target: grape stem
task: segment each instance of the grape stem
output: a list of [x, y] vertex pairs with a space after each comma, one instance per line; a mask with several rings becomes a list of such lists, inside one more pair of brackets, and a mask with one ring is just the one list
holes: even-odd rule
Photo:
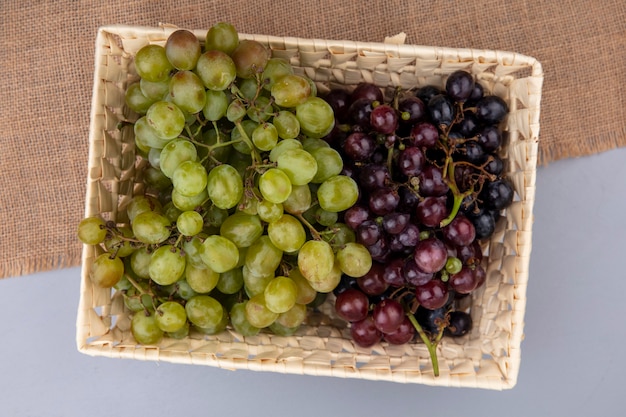
[[407, 311], [406, 315], [419, 335], [421, 339], [426, 346], [430, 356], [431, 361], [433, 368], [434, 376], [437, 377], [439, 376], [439, 366], [437, 354], [436, 350], [443, 333], [443, 327], [433, 342], [432, 342], [420, 325], [412, 312]]
[[253, 143], [248, 136], [243, 127], [240, 120], [235, 122], [235, 124], [241, 136], [243, 141], [249, 146], [251, 150], [251, 154], [253, 161], [254, 165], [262, 164], [262, 159], [256, 148]]
[[298, 213], [294, 215], [309, 229], [312, 235], [315, 240], [322, 240], [322, 237], [320, 233], [316, 230], [312, 224], [307, 221], [301, 213]]

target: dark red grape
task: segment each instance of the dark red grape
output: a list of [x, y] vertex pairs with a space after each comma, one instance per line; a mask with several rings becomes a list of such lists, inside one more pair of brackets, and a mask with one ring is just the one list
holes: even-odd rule
[[446, 284], [436, 278], [424, 284], [415, 288], [415, 292], [416, 300], [424, 307], [431, 310], [443, 307], [448, 300], [448, 289]]
[[421, 87], [416, 91], [415, 96], [421, 99], [425, 105], [427, 105], [431, 98], [442, 93], [442, 91], [438, 88], [434, 86], [430, 85], [426, 85], [426, 86]]
[[471, 244], [475, 240], [476, 234], [474, 226], [470, 220], [464, 215], [459, 213], [450, 223], [442, 229], [442, 233], [445, 240], [457, 246], [466, 246]]
[[378, 87], [371, 83], [361, 82], [355, 88], [351, 94], [350, 98], [352, 102], [362, 99], [366, 99], [370, 101], [374, 101], [383, 102], [384, 98], [382, 90]]
[[483, 256], [479, 241], [475, 240], [470, 245], [466, 246], [457, 247], [457, 257], [465, 264], [480, 263]]
[[486, 281], [486, 272], [484, 268], [479, 264], [477, 264], [474, 269], [474, 273], [476, 278], [476, 289], [481, 287]]
[[403, 213], [397, 212], [393, 212], [383, 216], [382, 220], [382, 224], [383, 228], [387, 233], [392, 234], [398, 234], [402, 232], [406, 228], [409, 223], [410, 219], [410, 215]]
[[441, 168], [433, 165], [425, 165], [419, 175], [419, 184], [420, 194], [423, 196], [443, 196], [449, 191], [449, 187], [445, 180]]
[[470, 216], [468, 217], [474, 225], [476, 235], [476, 239], [484, 239], [490, 237], [494, 233], [496, 224], [495, 218], [492, 212], [488, 211], [481, 211], [479, 214]]
[[477, 134], [477, 139], [478, 143], [482, 146], [486, 153], [490, 153], [495, 151], [501, 146], [502, 140], [502, 135], [499, 129], [495, 126], [486, 126], [480, 130]]
[[448, 280], [448, 284], [452, 290], [460, 294], [468, 294], [472, 291], [477, 287], [477, 282], [476, 277], [473, 270], [467, 266], [463, 266], [459, 272], [455, 274], [450, 275]]
[[382, 227], [375, 220], [369, 219], [362, 222], [357, 228], [355, 234], [358, 243], [360, 243], [366, 246], [369, 246], [374, 244], [382, 237], [383, 231]]
[[506, 208], [512, 203], [514, 196], [514, 191], [512, 186], [506, 179], [498, 179], [492, 182], [488, 182], [483, 189], [483, 199], [487, 207], [492, 209], [499, 210]]
[[379, 133], [386, 134], [392, 134], [398, 128], [398, 114], [394, 108], [386, 104], [382, 104], [373, 108], [372, 112], [370, 114], [370, 125], [373, 130]]
[[384, 265], [375, 261], [368, 272], [364, 276], [357, 278], [357, 283], [360, 289], [368, 296], [373, 296], [383, 294], [387, 290], [388, 286], [387, 282], [384, 279]]
[[391, 179], [388, 168], [384, 165], [380, 164], [366, 164], [361, 170], [359, 176], [359, 184], [364, 188], [369, 191], [380, 188], [386, 187], [388, 183]]
[[425, 157], [423, 153], [419, 147], [410, 146], [399, 152], [398, 158], [398, 165], [401, 172], [405, 175], [409, 177], [416, 176], [421, 173], [422, 168], [426, 161]]
[[430, 118], [436, 126], [450, 126], [456, 118], [456, 110], [453, 102], [446, 94], [439, 94], [430, 99], [427, 106]]
[[466, 71], [458, 70], [449, 75], [446, 81], [445, 89], [449, 97], [458, 102], [464, 102], [471, 97], [474, 86], [474, 80], [471, 74]]
[[351, 101], [350, 95], [346, 90], [342, 89], [332, 89], [325, 97], [324, 95], [324, 100], [330, 105], [334, 112], [336, 119], [341, 123], [346, 123], [348, 120], [348, 109]]
[[439, 132], [436, 126], [429, 122], [423, 122], [415, 123], [410, 132], [410, 136], [412, 145], [427, 148], [434, 148], [439, 138]]
[[484, 89], [482, 85], [478, 82], [475, 82], [473, 87], [472, 92], [469, 98], [466, 102], [466, 107], [468, 106], [475, 105], [479, 100], [483, 98], [484, 94]]
[[425, 118], [427, 114], [425, 105], [423, 101], [417, 97], [410, 96], [401, 100], [398, 104], [398, 109], [401, 114], [400, 122], [412, 125]]
[[447, 250], [445, 245], [442, 241], [435, 237], [429, 237], [429, 238], [419, 241], [415, 247], [413, 257], [418, 268], [424, 272], [429, 273], [435, 273], [439, 271], [444, 267], [447, 260]]
[[476, 104], [476, 115], [480, 121], [486, 124], [495, 125], [501, 122], [506, 116], [508, 112], [508, 106], [504, 100], [497, 96], [490, 95], [482, 98]]
[[387, 187], [374, 190], [370, 193], [369, 200], [369, 208], [372, 213], [379, 215], [384, 215], [393, 212], [397, 207], [400, 201], [400, 198], [397, 190]]
[[364, 98], [365, 99], [359, 99], [353, 102], [348, 109], [348, 118], [354, 125], [358, 126], [363, 129], [368, 129], [370, 121], [370, 115], [373, 109], [372, 105], [372, 101]]
[[483, 149], [479, 143], [472, 141], [466, 143], [458, 150], [462, 155], [462, 159], [474, 165], [478, 166], [482, 165], [485, 161], [487, 157]]
[[348, 136], [343, 144], [343, 149], [347, 157], [354, 161], [360, 162], [365, 161], [371, 157], [375, 150], [376, 146], [375, 139], [363, 132], [354, 132]]
[[407, 187], [402, 187], [399, 189], [400, 201], [397, 210], [401, 211], [405, 213], [413, 213], [416, 207], [419, 202], [419, 197], [416, 192], [411, 189]]
[[446, 196], [440, 197], [434, 197], [426, 197], [417, 204], [415, 212], [417, 220], [424, 225], [428, 227], [438, 227], [441, 221], [447, 217], [449, 213], [446, 202], [447, 200]]
[[391, 333], [397, 330], [403, 321], [405, 316], [404, 309], [400, 303], [393, 299], [385, 299], [375, 305], [372, 316], [374, 324], [379, 331], [383, 333]]
[[404, 263], [402, 271], [403, 276], [405, 281], [409, 284], [414, 286], [418, 286], [423, 285], [432, 280], [435, 274], [431, 273], [427, 273], [423, 271], [418, 267], [413, 258], [408, 258]]
[[484, 167], [485, 171], [491, 174], [496, 176], [500, 176], [504, 169], [504, 163], [502, 159], [497, 155], [493, 154], [489, 156], [489, 161]]
[[344, 222], [347, 226], [356, 231], [359, 226], [366, 220], [370, 220], [371, 216], [369, 209], [361, 205], [355, 205], [350, 208], [344, 212]]
[[382, 340], [382, 333], [377, 329], [371, 316], [369, 316], [360, 321], [352, 323], [350, 329], [351, 337], [356, 344], [362, 347], [370, 347]]
[[419, 240], [420, 231], [418, 226], [414, 223], [410, 223], [397, 235], [400, 242], [404, 247], [409, 247], [411, 248], [418, 244]]
[[394, 287], [400, 287], [404, 285], [405, 281], [403, 273], [403, 268], [405, 261], [401, 258], [392, 258], [384, 267], [383, 277], [385, 282]]
[[445, 328], [444, 333], [447, 336], [454, 337], [458, 337], [466, 335], [471, 329], [473, 324], [471, 316], [467, 313], [462, 311], [451, 311], [448, 316], [449, 323], [447, 327]]
[[415, 334], [415, 329], [409, 319], [405, 316], [402, 322], [396, 331], [389, 333], [383, 334], [383, 339], [387, 342], [391, 344], [400, 345], [410, 342], [413, 338]]
[[479, 127], [479, 122], [474, 112], [468, 111], [463, 112], [463, 119], [459, 123], [454, 126], [453, 131], [454, 133], [458, 133], [462, 137], [468, 138], [473, 137], [476, 133]]
[[439, 328], [444, 325], [448, 311], [447, 307], [443, 307], [435, 309], [428, 309], [420, 305], [415, 312], [415, 317], [418, 323], [422, 328], [424, 330], [429, 333], [434, 335], [439, 333]]
[[360, 321], [367, 317], [369, 310], [369, 300], [366, 294], [356, 289], [351, 288], [344, 291], [338, 295], [335, 301], [335, 310], [338, 315], [345, 320], [351, 322]]

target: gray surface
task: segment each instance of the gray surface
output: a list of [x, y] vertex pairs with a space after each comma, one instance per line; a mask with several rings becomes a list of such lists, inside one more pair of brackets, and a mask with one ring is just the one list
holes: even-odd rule
[[75, 347], [75, 321], [79, 287], [79, 268], [0, 280], [0, 416], [153, 416], [178, 415], [335, 416], [411, 415], [432, 416], [565, 416], [618, 415], [624, 398], [623, 374], [626, 369], [626, 331], [622, 320], [626, 316], [624, 258], [626, 186], [626, 148], [586, 158], [557, 162], [538, 170], [537, 191], [525, 333], [526, 338], [522, 345], [522, 365], [517, 386], [511, 391], [496, 392], [472, 389], [440, 388], [392, 383], [240, 371], [233, 372], [207, 367], [89, 357], [78, 353]]

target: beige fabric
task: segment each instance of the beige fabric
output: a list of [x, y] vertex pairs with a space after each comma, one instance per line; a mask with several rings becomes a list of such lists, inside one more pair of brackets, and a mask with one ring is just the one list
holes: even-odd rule
[[81, 247], [75, 237], [75, 226], [84, 213], [87, 170], [89, 116], [94, 72], [94, 47], [97, 29], [101, 25], [116, 23], [156, 26], [161, 21], [201, 30], [220, 20], [232, 22], [241, 32], [307, 38], [381, 41], [387, 36], [405, 31], [407, 44], [506, 50], [533, 56], [541, 62], [546, 72], [541, 117], [540, 163], [602, 151], [626, 144], [626, 116], [623, 104], [626, 100], [623, 77], [626, 60], [626, 3], [622, 0], [591, 1], [569, 0], [558, 2], [512, 2], [499, 0], [465, 1], [406, 1], [394, 0], [362, 2], [323, 0], [298, 2], [220, 0], [208, 2], [176, 1], [105, 1], [4, 1], [0, 21], [0, 90], [4, 95], [0, 109], [0, 190], [0, 277], [9, 277], [61, 267], [79, 265]]

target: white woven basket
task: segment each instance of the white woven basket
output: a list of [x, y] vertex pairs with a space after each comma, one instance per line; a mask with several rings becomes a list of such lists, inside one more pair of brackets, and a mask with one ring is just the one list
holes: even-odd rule
[[[129, 317], [120, 294], [93, 286], [88, 276], [89, 267], [97, 254], [95, 247], [85, 245], [83, 250], [81, 290], [77, 321], [77, 347], [87, 355], [205, 365], [230, 369], [241, 369], [462, 387], [475, 387], [498, 390], [512, 388], [516, 383], [520, 366], [520, 345], [522, 340], [531, 242], [539, 127], [539, 111], [543, 78], [541, 65], [531, 57], [509, 52], [405, 45], [401, 35], [381, 43], [368, 43], [241, 34], [240, 38], [257, 40], [270, 47], [273, 55], [289, 59], [296, 71], [305, 74], [316, 82], [321, 93], [339, 85], [351, 90], [360, 81], [372, 82], [382, 87], [399, 86], [404, 88], [432, 84], [442, 87], [448, 74], [458, 69], [470, 70], [489, 92], [504, 98], [511, 108], [505, 127], [507, 141], [501, 155], [505, 161], [505, 172], [517, 191], [515, 201], [499, 221], [495, 235], [484, 245], [487, 283], [470, 298], [474, 327], [470, 334], [458, 339], [444, 338], [438, 348], [440, 376], [434, 377], [428, 353], [423, 343], [399, 346], [380, 343], [370, 348], [361, 348], [354, 344], [339, 321], [333, 319], [329, 304], [293, 337], [282, 337], [266, 334], [245, 338], [230, 330], [214, 336], [195, 334], [181, 340], [165, 339], [156, 347], [138, 346], [131, 333]], [[133, 55], [147, 43], [164, 44], [173, 27], [163, 26], [156, 28], [113, 25], [100, 28], [97, 35], [94, 83], [89, 140], [90, 144], [85, 215], [99, 214], [117, 221], [131, 197], [144, 188], [136, 174], [138, 165], [131, 129], [117, 130], [118, 123], [132, 116], [124, 103], [124, 92], [130, 82], [137, 79], [133, 66]], [[195, 30], [199, 39], [204, 40], [206, 30]]]

